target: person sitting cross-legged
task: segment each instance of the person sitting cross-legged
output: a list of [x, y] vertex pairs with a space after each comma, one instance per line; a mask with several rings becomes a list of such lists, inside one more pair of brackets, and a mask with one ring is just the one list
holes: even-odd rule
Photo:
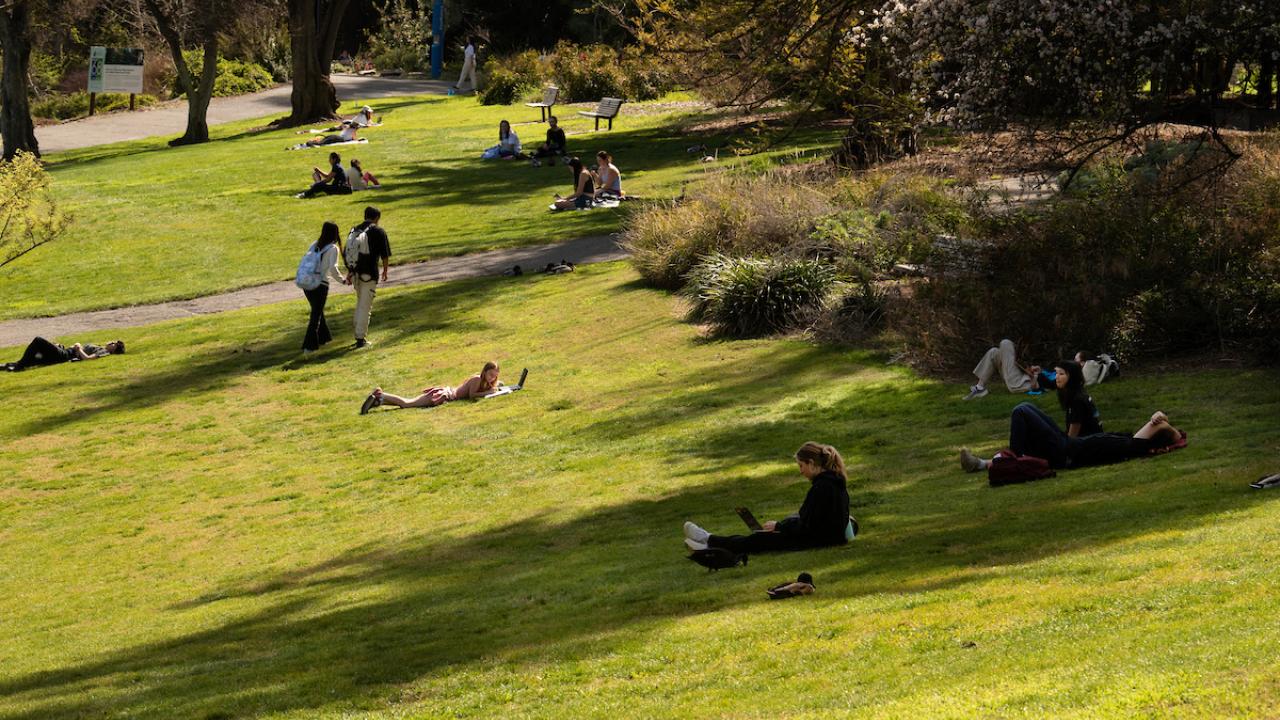
[[795, 454], [800, 473], [812, 483], [798, 513], [778, 521], [764, 522], [762, 530], [746, 535], [714, 535], [690, 521], [684, 524], [685, 545], [695, 551], [711, 548], [722, 548], [738, 554], [797, 550], [846, 544], [852, 532], [852, 521], [849, 514], [850, 503], [843, 459], [833, 446], [807, 441]]
[[361, 406], [360, 414], [366, 414], [372, 409], [385, 404], [403, 408], [423, 408], [434, 407], [454, 400], [471, 399], [478, 399], [499, 389], [499, 365], [495, 362], [486, 362], [480, 373], [472, 376], [456, 387], [434, 386], [426, 388], [416, 397], [408, 398], [386, 393], [379, 387], [374, 389]]
[[546, 133], [546, 141], [536, 149], [533, 155], [533, 163], [536, 167], [541, 164], [541, 159], [547, 158], [549, 165], [554, 165], [557, 157], [567, 156], [567, 140], [564, 130], [558, 126], [558, 117], [552, 116], [548, 118], [549, 127]]
[[19, 361], [6, 363], [3, 366], [6, 371], [21, 371], [35, 367], [52, 365], [75, 361], [88, 361], [115, 354], [125, 354], [125, 343], [120, 340], [115, 340], [102, 345], [76, 343], [69, 347], [50, 341], [42, 337], [36, 337], [30, 342]]

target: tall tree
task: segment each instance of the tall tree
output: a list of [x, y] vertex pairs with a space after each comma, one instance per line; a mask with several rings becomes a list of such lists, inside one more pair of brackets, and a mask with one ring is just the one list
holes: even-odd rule
[[[185, 93], [188, 104], [187, 126], [183, 136], [170, 141], [171, 146], [202, 143], [209, 140], [207, 113], [216, 80], [220, 33], [231, 15], [221, 0], [146, 0], [146, 6], [170, 50], [175, 66], [179, 88]], [[198, 78], [192, 74], [184, 53], [189, 43], [200, 46], [203, 54], [201, 71]]]
[[281, 126], [294, 126], [320, 119], [333, 118], [339, 105], [335, 89], [330, 78], [330, 68], [340, 24], [350, 0], [288, 0], [288, 10], [292, 57], [292, 74], [291, 115], [276, 122]]
[[34, 3], [29, 0], [0, 0], [0, 45], [2, 49], [3, 69], [0, 78], [0, 133], [3, 137], [3, 160], [12, 160], [19, 151], [26, 151], [38, 156], [39, 150], [29, 106], [29, 70], [32, 47], [31, 38], [31, 17]]

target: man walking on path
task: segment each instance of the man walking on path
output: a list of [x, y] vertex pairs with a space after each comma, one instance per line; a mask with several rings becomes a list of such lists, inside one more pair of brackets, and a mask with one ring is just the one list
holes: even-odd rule
[[454, 89], [460, 89], [463, 82], [469, 79], [469, 87], [473, 92], [476, 88], [476, 82], [475, 69], [476, 61], [475, 57], [476, 51], [473, 39], [469, 37], [464, 50], [464, 60], [461, 74], [458, 80], [454, 85]]
[[[356, 244], [356, 250], [347, 252], [356, 255], [355, 267], [349, 267], [348, 281], [353, 285], [357, 298], [354, 317], [355, 348], [362, 348], [369, 344], [366, 338], [374, 298], [379, 280], [384, 281], [388, 280], [388, 268], [391, 251], [388, 237], [384, 230], [378, 225], [381, 213], [376, 207], [370, 206], [364, 210], [364, 222], [353, 229], [348, 239], [348, 245]], [[382, 269], [379, 275], [379, 259]], [[345, 255], [349, 261], [350, 255]]]

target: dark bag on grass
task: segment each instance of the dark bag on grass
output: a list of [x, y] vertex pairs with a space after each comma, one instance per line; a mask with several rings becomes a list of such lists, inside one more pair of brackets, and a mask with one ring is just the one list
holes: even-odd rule
[[994, 487], [1022, 483], [1056, 476], [1056, 472], [1050, 468], [1049, 463], [1043, 459], [1026, 455], [1020, 456], [1016, 455], [1010, 450], [1006, 449], [997, 453], [988, 464], [988, 472], [989, 486]]
[[740, 564], [744, 566], [748, 563], [748, 555], [735, 553], [723, 548], [708, 548], [701, 550], [695, 550], [687, 558], [711, 570], [716, 570], [735, 567]]

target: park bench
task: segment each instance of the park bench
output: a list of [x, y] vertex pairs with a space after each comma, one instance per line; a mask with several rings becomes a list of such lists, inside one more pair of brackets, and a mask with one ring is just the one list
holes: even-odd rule
[[541, 117], [540, 122], [546, 122], [551, 113], [550, 112], [551, 108], [555, 105], [558, 97], [558, 87], [554, 86], [548, 86], [544, 90], [542, 102], [526, 103], [526, 107], [535, 107], [540, 109]]
[[587, 117], [595, 118], [595, 130], [599, 130], [599, 122], [602, 118], [608, 120], [608, 129], [612, 130], [612, 120], [617, 116], [624, 101], [623, 99], [606, 97], [601, 100], [594, 111], [579, 111], [578, 114]]

